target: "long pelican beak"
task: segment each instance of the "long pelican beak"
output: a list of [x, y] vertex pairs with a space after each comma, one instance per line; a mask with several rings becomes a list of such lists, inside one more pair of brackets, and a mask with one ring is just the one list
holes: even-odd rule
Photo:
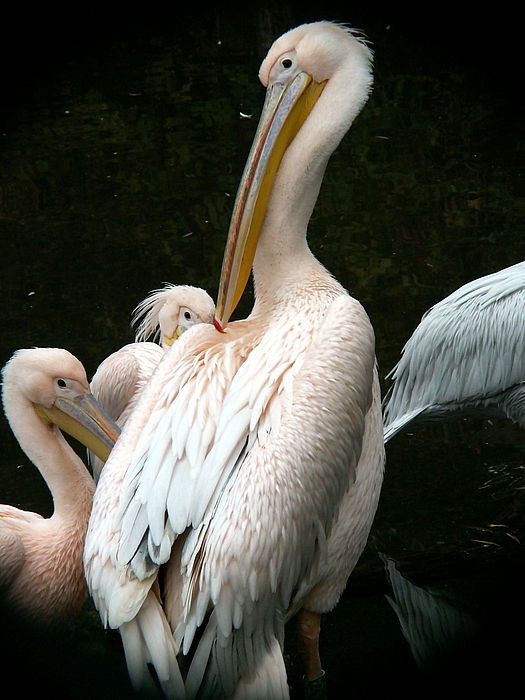
[[287, 83], [277, 82], [269, 85], [259, 124], [236, 198], [222, 267], [214, 326], [222, 332], [240, 299], [248, 280], [274, 179], [285, 152], [313, 108], [323, 89], [326, 82], [318, 83], [306, 72], [299, 72]]
[[105, 412], [92, 394], [84, 394], [71, 399], [58, 397], [50, 409], [39, 404], [34, 404], [35, 410], [44, 423], [50, 425], [55, 425], [79, 441], [98, 457], [105, 462], [120, 433], [120, 429]]

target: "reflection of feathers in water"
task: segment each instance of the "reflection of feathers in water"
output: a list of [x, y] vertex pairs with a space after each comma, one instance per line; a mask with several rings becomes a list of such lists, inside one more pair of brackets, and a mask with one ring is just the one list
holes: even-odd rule
[[403, 634], [409, 643], [414, 658], [419, 668], [424, 671], [430, 671], [464, 651], [470, 641], [474, 639], [479, 631], [479, 624], [472, 615], [462, 608], [460, 603], [443, 592], [426, 590], [416, 586], [404, 578], [396, 568], [394, 560], [384, 555], [380, 555], [385, 563], [387, 577], [394, 594], [394, 598], [386, 597], [398, 617]]

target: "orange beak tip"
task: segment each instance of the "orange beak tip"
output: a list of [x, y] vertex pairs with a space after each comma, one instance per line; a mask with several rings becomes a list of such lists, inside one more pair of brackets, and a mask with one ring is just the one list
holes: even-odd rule
[[214, 317], [213, 324], [217, 331], [221, 333], [225, 333], [225, 331], [219, 322], [216, 317]]

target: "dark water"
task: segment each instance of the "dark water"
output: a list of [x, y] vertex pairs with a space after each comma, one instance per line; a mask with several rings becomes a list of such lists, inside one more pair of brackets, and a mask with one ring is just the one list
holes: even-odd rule
[[[83, 361], [90, 375], [105, 356], [132, 339], [131, 312], [149, 291], [167, 282], [196, 284], [215, 294], [232, 203], [263, 100], [263, 91], [255, 76], [270, 40], [294, 24], [323, 17], [317, 12], [286, 5], [272, 8], [255, 4], [253, 13], [235, 12], [235, 6], [165, 18], [158, 15], [88, 17], [83, 32], [59, 32], [49, 17], [43, 20], [47, 42], [36, 25], [24, 26], [23, 52], [8, 45], [11, 70], [0, 117], [0, 191], [1, 279], [3, 304], [0, 361], [3, 365], [15, 349], [34, 345], [67, 347]], [[482, 40], [486, 28], [479, 24], [442, 30], [405, 15], [359, 9], [355, 15], [335, 4], [325, 17], [348, 21], [366, 30], [376, 51], [376, 85], [371, 100], [332, 159], [310, 227], [309, 240], [316, 255], [365, 306], [375, 327], [381, 375], [384, 380], [425, 309], [465, 282], [524, 259], [523, 134], [508, 65], [514, 58], [512, 40], [499, 46], [496, 58]], [[471, 692], [495, 681], [504, 692], [519, 668], [515, 637], [522, 621], [524, 433], [512, 424], [466, 420], [397, 437], [389, 444], [386, 480], [369, 544], [340, 605], [325, 620], [322, 652], [333, 698], [345, 691], [404, 689], [405, 694], [446, 690], [449, 676], [454, 669]], [[69, 634], [49, 645], [23, 637], [23, 658], [36, 666], [30, 680], [42, 690], [47, 680], [71, 696], [128, 694], [118, 636], [103, 631], [89, 603]], [[453, 608], [481, 625], [463, 653], [455, 653], [429, 677], [420, 673], [385, 594], [390, 591], [379, 552], [392, 556], [413, 583], [453, 598]], [[1, 420], [1, 501], [49, 515], [52, 505], [46, 488]], [[247, 314], [252, 300], [248, 291], [237, 315]], [[290, 629], [290, 651], [293, 676], [293, 633]]]

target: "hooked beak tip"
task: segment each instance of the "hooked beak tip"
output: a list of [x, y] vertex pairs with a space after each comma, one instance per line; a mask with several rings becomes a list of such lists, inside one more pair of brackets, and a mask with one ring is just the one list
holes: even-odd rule
[[225, 333], [224, 329], [221, 325], [216, 316], [215, 316], [213, 320], [213, 324], [217, 331], [221, 333]]

